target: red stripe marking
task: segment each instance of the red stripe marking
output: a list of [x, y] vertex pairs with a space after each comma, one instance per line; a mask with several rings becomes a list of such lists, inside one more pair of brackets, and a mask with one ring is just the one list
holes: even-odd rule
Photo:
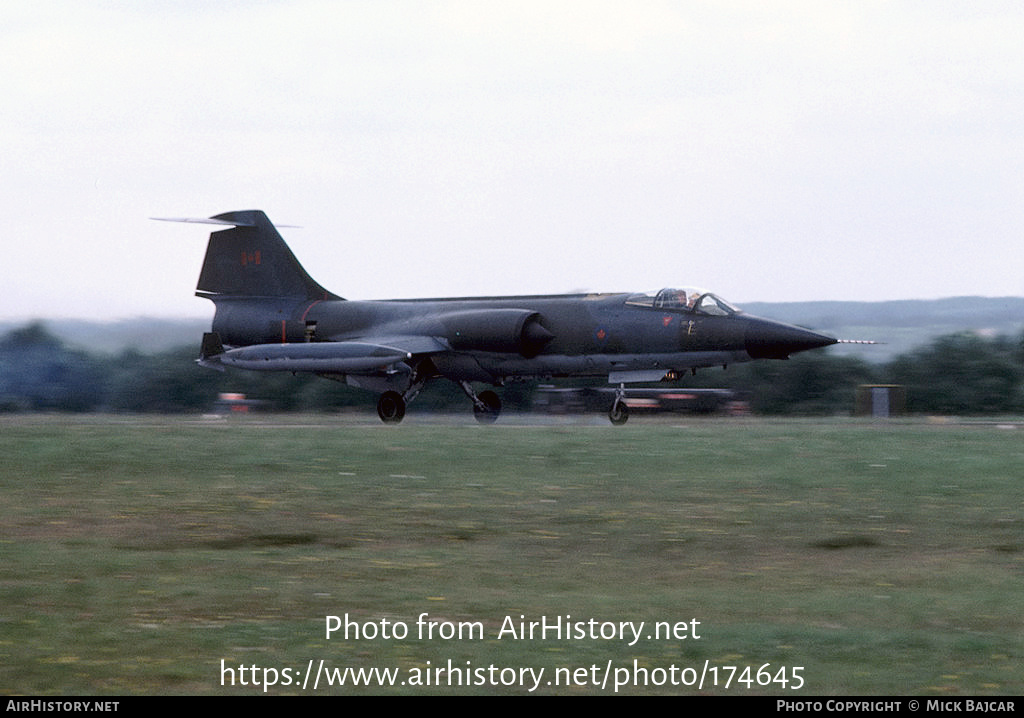
[[309, 305], [302, 316], [301, 321], [305, 322], [306, 318], [313, 307], [318, 304], [326, 300], [316, 300]]

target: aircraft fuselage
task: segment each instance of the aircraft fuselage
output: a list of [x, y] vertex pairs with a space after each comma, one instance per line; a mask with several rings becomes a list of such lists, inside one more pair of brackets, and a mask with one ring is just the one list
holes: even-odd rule
[[407, 405], [430, 379], [442, 376], [459, 384], [472, 401], [477, 418], [486, 423], [498, 417], [501, 401], [493, 391], [475, 392], [470, 382], [498, 385], [519, 378], [602, 376], [620, 387], [609, 415], [614, 423], [623, 423], [628, 415], [623, 399], [625, 383], [676, 379], [688, 370], [760, 359], [785, 359], [792, 353], [834, 344], [838, 340], [809, 330], [747, 315], [713, 294], [692, 288], [663, 289], [655, 293], [559, 295], [376, 301], [348, 301], [326, 290], [307, 274], [263, 211], [245, 210], [196, 221], [233, 227], [212, 233], [196, 291], [217, 306], [212, 328], [203, 338], [200, 364], [220, 369], [230, 367], [260, 371], [309, 372], [379, 393], [378, 413], [385, 422], [401, 421]]
[[[436, 337], [449, 343], [448, 357], [433, 356], [432, 360], [442, 377], [494, 383], [517, 377], [603, 376], [618, 372], [682, 372], [703, 367], [726, 365], [761, 358], [784, 358], [793, 352], [834, 343], [832, 338], [802, 329], [740, 313], [716, 317], [684, 309], [662, 309], [628, 305], [629, 294], [582, 295], [422, 300], [355, 301], [337, 300], [219, 299], [213, 329], [227, 346], [243, 346], [306, 342], [353, 342], [372, 333], [375, 342], [387, 345], [387, 338]], [[519, 320], [531, 317], [551, 336], [538, 347], [523, 339]]]

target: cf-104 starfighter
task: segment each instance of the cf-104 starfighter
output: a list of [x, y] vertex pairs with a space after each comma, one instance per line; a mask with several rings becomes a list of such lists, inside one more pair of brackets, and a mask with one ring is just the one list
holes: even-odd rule
[[837, 339], [809, 330], [745, 314], [715, 294], [688, 287], [653, 292], [369, 301], [346, 300], [322, 287], [308, 275], [262, 210], [223, 213], [207, 219], [175, 220], [231, 226], [211, 234], [196, 293], [215, 302], [212, 330], [204, 335], [199, 363], [208, 367], [310, 373], [378, 393], [377, 411], [383, 422], [401, 422], [407, 406], [431, 379], [444, 378], [457, 383], [471, 400], [476, 418], [483, 424], [496, 421], [502, 406], [495, 391], [474, 389], [473, 383], [501, 386], [511, 380], [602, 376], [618, 388], [608, 415], [614, 425], [628, 420], [624, 384], [678, 379], [687, 371], [760, 359], [787, 359], [791, 354], [835, 344]]

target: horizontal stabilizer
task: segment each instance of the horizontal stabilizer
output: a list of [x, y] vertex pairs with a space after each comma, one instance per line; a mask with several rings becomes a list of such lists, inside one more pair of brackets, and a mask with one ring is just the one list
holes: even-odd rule
[[[256, 222], [254, 218], [248, 218], [239, 216], [232, 220], [223, 219], [219, 216], [207, 218], [179, 218], [151, 217], [150, 220], [171, 222], [205, 224], [231, 226], [257, 226]], [[276, 227], [289, 228], [302, 228], [298, 226], [274, 223]]]

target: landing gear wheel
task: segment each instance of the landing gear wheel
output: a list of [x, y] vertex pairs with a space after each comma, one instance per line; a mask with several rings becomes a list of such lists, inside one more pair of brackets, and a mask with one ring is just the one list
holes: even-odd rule
[[622, 401], [616, 401], [613, 405], [609, 412], [609, 419], [613, 425], [623, 425], [628, 421], [629, 415], [629, 410], [627, 405]]
[[377, 406], [378, 414], [381, 420], [386, 423], [397, 423], [401, 422], [405, 415], [406, 407], [406, 402], [400, 394], [394, 391], [387, 391], [380, 396]]
[[[501, 410], [501, 401], [499, 396], [495, 392], [487, 390], [479, 393], [477, 396], [479, 403], [474, 403], [474, 414], [477, 421], [482, 424], [493, 424], [497, 419]], [[481, 403], [485, 407], [480, 407]]]

